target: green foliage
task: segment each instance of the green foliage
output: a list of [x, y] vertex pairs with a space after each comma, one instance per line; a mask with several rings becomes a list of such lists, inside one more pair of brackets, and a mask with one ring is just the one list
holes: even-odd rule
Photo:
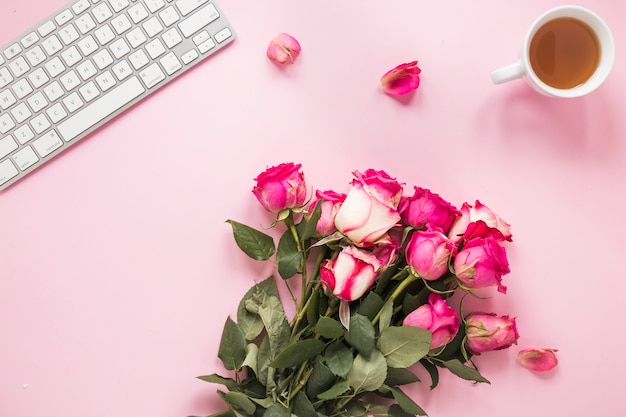
[[[431, 388], [438, 386], [440, 369], [445, 369], [463, 379], [488, 383], [469, 360], [463, 346], [465, 334], [463, 330], [442, 352], [430, 351], [431, 333], [423, 328], [401, 326], [404, 315], [426, 302], [430, 291], [418, 278], [410, 277], [402, 257], [384, 272], [375, 286], [360, 299], [350, 303], [341, 303], [320, 283], [319, 268], [323, 259], [330, 259], [345, 242], [336, 234], [316, 242], [315, 227], [321, 215], [319, 204], [316, 210], [295, 224], [292, 212], [281, 213], [279, 220], [288, 226], [276, 246], [271, 236], [229, 219], [237, 245], [252, 259], [267, 261], [274, 257], [279, 279], [272, 276], [254, 285], [245, 293], [238, 306], [236, 321], [227, 316], [217, 354], [230, 375], [224, 376], [215, 373], [197, 377], [203, 381], [218, 385], [223, 389], [216, 391], [228, 409], [213, 417], [253, 417], [384, 416], [424, 416], [426, 412], [400, 388], [420, 381], [412, 369], [420, 365], [427, 370], [431, 378]], [[286, 284], [295, 303], [295, 316], [288, 319], [277, 283]], [[303, 299], [298, 300], [290, 286], [290, 280], [296, 276], [301, 277]], [[345, 327], [339, 317], [340, 304], [344, 310], [349, 325]], [[307, 258], [315, 252], [316, 264]], [[444, 284], [437, 282], [431, 288], [443, 288]]]

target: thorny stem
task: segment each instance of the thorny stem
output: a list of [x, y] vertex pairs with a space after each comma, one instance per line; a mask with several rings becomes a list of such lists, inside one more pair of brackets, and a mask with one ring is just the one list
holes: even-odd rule
[[[402, 280], [402, 281], [390, 296], [383, 306], [390, 300], [394, 300], [394, 302], [410, 284], [420, 278], [414, 274], [410, 274], [407, 270], [403, 270], [402, 272], [408, 276]], [[374, 325], [378, 322], [383, 311], [382, 307], [372, 321]], [[396, 275], [400, 277], [400, 273]]]

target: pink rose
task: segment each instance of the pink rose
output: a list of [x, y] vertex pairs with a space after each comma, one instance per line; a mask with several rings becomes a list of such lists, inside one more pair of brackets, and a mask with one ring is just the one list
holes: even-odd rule
[[339, 209], [335, 218], [335, 225], [337, 229], [355, 244], [361, 246], [376, 242], [385, 236], [389, 229], [396, 225], [401, 218], [397, 210], [402, 193], [402, 186], [394, 179], [390, 177], [383, 171], [368, 169], [364, 173], [354, 172], [355, 179], [345, 200]]
[[493, 313], [486, 313], [476, 312], [470, 314], [465, 321], [466, 336], [467, 338], [466, 345], [469, 351], [476, 355], [488, 351], [505, 349], [516, 343], [519, 336], [516, 327], [515, 318], [509, 318], [509, 316], [498, 316]]
[[427, 280], [435, 280], [439, 278], [449, 270], [448, 264], [451, 256], [455, 248], [455, 244], [442, 233], [438, 231], [428, 230], [425, 231], [419, 230], [414, 232], [406, 248], [405, 254], [408, 265], [421, 277]]
[[307, 191], [303, 173], [299, 171], [302, 165], [291, 163], [285, 163], [268, 169], [256, 178], [257, 184], [252, 190], [254, 194], [263, 207], [270, 212], [277, 213], [285, 209], [290, 208], [299, 207], [303, 205], [307, 196]]
[[285, 33], [280, 33], [271, 41], [267, 49], [266, 53], [269, 59], [274, 62], [280, 64], [292, 64], [301, 51], [301, 47], [298, 41], [290, 35]]
[[506, 287], [501, 284], [501, 277], [510, 272], [505, 249], [500, 244], [498, 241], [492, 238], [476, 238], [467, 242], [457, 254], [454, 259], [454, 272], [457, 277], [465, 287], [471, 289], [482, 288], [492, 286], [497, 286], [499, 292], [506, 293]]
[[445, 300], [443, 300], [439, 294], [433, 293], [428, 298], [429, 304], [424, 304], [406, 316], [402, 325], [418, 327], [428, 330], [432, 333], [432, 337], [430, 349], [434, 349], [442, 347], [454, 339], [459, 329], [460, 321], [456, 311], [449, 306]]
[[518, 354], [518, 360], [520, 364], [528, 369], [541, 372], [550, 370], [557, 366], [558, 360], [555, 354], [558, 350], [554, 349], [545, 348], [543, 349], [523, 349]]
[[382, 76], [380, 81], [382, 89], [385, 93], [397, 96], [408, 94], [408, 93], [417, 89], [420, 83], [420, 76], [421, 70], [417, 65], [417, 61], [412, 61], [412, 62], [399, 65], [386, 73]]
[[324, 286], [331, 290], [334, 295], [338, 298], [347, 301], [353, 301], [361, 297], [373, 284], [376, 280], [381, 263], [379, 259], [371, 253], [353, 246], [348, 246], [341, 251], [334, 260], [328, 260], [321, 266], [320, 273], [321, 280]]
[[332, 191], [316, 191], [316, 200], [311, 205], [310, 213], [312, 213], [321, 201], [321, 215], [316, 226], [316, 233], [322, 236], [328, 236], [336, 231], [335, 222], [335, 218], [338, 211], [346, 196], [347, 195], [338, 193]]
[[463, 240], [470, 240], [477, 237], [492, 237], [501, 240], [512, 241], [512, 236], [510, 230], [510, 225], [490, 209], [476, 200], [474, 207], [465, 202], [461, 208], [461, 216], [456, 219], [451, 228], [448, 234], [451, 239], [456, 242]]
[[404, 223], [418, 229], [428, 225], [442, 229], [443, 233], [447, 233], [456, 217], [461, 215], [461, 212], [437, 195], [426, 189], [414, 187], [415, 191], [413, 196], [409, 197], [403, 197], [400, 206], [400, 212]]

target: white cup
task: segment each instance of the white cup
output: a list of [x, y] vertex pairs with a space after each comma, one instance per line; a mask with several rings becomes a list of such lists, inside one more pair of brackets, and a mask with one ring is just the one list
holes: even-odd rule
[[[611, 70], [615, 56], [615, 46], [613, 37], [607, 24], [595, 13], [583, 7], [568, 5], [554, 8], [541, 15], [532, 25], [524, 38], [517, 62], [494, 71], [491, 75], [494, 83], [499, 84], [523, 77], [529, 85], [538, 92], [548, 96], [568, 98], [577, 97], [590, 93], [602, 84]], [[554, 87], [541, 80], [531, 65], [530, 47], [534, 37], [541, 28], [547, 23], [559, 18], [572, 18], [584, 23], [595, 33], [599, 50], [597, 67], [586, 81], [574, 86], [563, 88]]]

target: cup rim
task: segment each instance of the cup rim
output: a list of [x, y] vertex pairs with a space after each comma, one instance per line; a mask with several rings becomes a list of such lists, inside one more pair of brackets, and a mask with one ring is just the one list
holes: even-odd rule
[[[525, 36], [522, 48], [522, 59], [526, 68], [526, 74], [539, 89], [549, 95], [560, 97], [577, 97], [590, 93], [601, 85], [607, 77], [613, 65], [615, 54], [615, 45], [613, 36], [609, 27], [603, 19], [596, 13], [584, 7], [575, 5], [564, 5], [547, 10], [535, 20]], [[576, 18], [591, 26], [598, 36], [600, 43], [600, 62], [595, 72], [584, 84], [568, 89], [561, 89], [553, 87], [543, 82], [535, 73], [530, 63], [529, 50], [531, 41], [534, 35], [545, 23], [560, 17], [571, 17]]]

